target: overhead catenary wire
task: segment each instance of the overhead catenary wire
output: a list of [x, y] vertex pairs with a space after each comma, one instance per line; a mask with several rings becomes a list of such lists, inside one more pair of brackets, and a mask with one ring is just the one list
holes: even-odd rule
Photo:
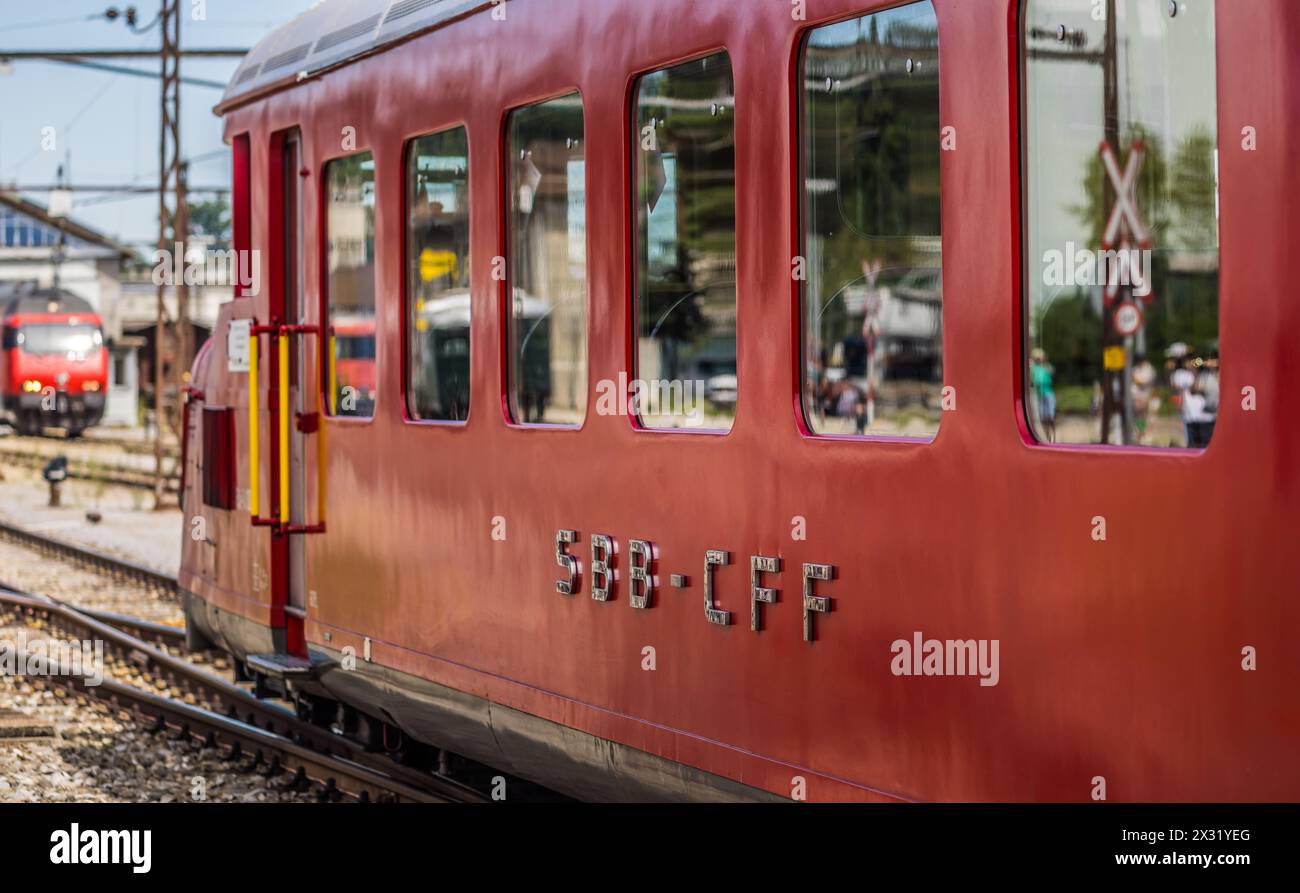
[[0, 33], [6, 33], [21, 30], [26, 30], [92, 21], [102, 17], [102, 13], [93, 13], [93, 14], [57, 19], [24, 22], [0, 26]]

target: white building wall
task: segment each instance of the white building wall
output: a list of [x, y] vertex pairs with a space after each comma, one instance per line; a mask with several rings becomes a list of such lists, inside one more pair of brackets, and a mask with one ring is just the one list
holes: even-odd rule
[[[103, 319], [106, 338], [112, 339], [121, 335], [121, 328], [116, 316], [118, 298], [120, 294], [119, 265], [117, 257], [105, 258], [96, 254], [88, 256], [71, 256], [59, 266], [59, 287], [87, 301]], [[39, 288], [51, 288], [54, 283], [54, 269], [48, 259], [48, 249], [0, 249], [0, 282], [35, 282]]]

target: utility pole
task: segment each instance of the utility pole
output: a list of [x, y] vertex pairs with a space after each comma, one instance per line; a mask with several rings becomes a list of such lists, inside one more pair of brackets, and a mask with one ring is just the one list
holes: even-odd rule
[[[161, 104], [159, 155], [159, 252], [183, 251], [185, 232], [179, 225], [186, 219], [184, 187], [181, 171], [179, 50], [180, 46], [180, 21], [179, 0], [162, 0], [160, 19], [162, 39], [160, 56]], [[165, 301], [166, 277], [157, 286], [153, 377], [154, 381], [155, 461], [154, 480], [155, 510], [163, 508], [166, 492], [164, 469], [164, 427], [169, 426], [166, 389], [168, 365], [179, 370], [184, 362], [180, 338], [169, 339]], [[181, 309], [187, 297], [183, 277], [174, 285], [179, 318], [185, 315]], [[169, 190], [174, 191], [173, 204], [169, 206]], [[178, 386], [176, 397], [183, 400], [183, 394]], [[175, 340], [175, 347], [169, 344], [169, 340]]]
[[[64, 227], [60, 225], [58, 243], [51, 257], [52, 268], [52, 286], [53, 296], [57, 300], [59, 296], [61, 283], [61, 267], [66, 258], [67, 233]], [[62, 190], [65, 177], [65, 167], [61, 164], [57, 170], [58, 189]]]
[[[142, 34], [159, 25], [162, 35], [160, 51], [133, 49], [71, 49], [9, 50], [0, 48], [0, 65], [7, 66], [16, 61], [42, 61], [74, 65], [124, 75], [152, 77], [152, 72], [95, 61], [109, 59], [160, 59], [161, 111], [159, 151], [159, 251], [184, 251], [189, 228], [187, 170], [181, 155], [180, 122], [180, 90], [182, 83], [220, 89], [225, 85], [211, 81], [181, 77], [180, 57], [241, 58], [249, 51], [243, 48], [202, 48], [182, 50], [180, 44], [181, 0], [160, 0], [161, 8], [155, 20], [141, 27], [134, 5], [121, 10], [110, 6], [102, 15], [109, 23], [122, 19], [133, 34]], [[168, 421], [167, 385], [170, 378], [175, 389], [176, 402], [173, 416], [177, 429], [180, 423], [183, 388], [193, 349], [189, 318], [189, 289], [183, 278], [174, 284], [177, 304], [177, 324], [174, 332], [165, 307], [165, 284], [158, 287], [156, 297], [154, 368], [155, 463], [155, 508], [162, 508], [165, 497], [163, 430]], [[81, 187], [80, 191], [138, 192], [135, 187]], [[200, 191], [222, 193], [225, 189], [204, 189]], [[184, 269], [183, 255], [179, 266]]]
[[[184, 417], [183, 409], [186, 398], [184, 389], [187, 384], [193, 360], [193, 333], [190, 321], [190, 287], [184, 274], [174, 284], [176, 299], [176, 330], [177, 360], [174, 366], [176, 399], [174, 419], [176, 427], [181, 437], [186, 435], [180, 427]], [[183, 258], [188, 246], [190, 219], [188, 204], [188, 163], [180, 158], [180, 149], [177, 145], [177, 176], [175, 194], [175, 220], [174, 229], [177, 234], [178, 250]]]
[[[1103, 44], [1099, 50], [1085, 49], [1086, 34], [1060, 26], [1055, 33], [1039, 28], [1029, 28], [1028, 37], [1041, 40], [1055, 39], [1069, 48], [1054, 50], [1026, 48], [1027, 58], [1101, 65], [1103, 77], [1103, 121], [1105, 141], [1117, 155], [1120, 151], [1118, 49], [1116, 0], [1106, 0]], [[1133, 442], [1134, 426], [1131, 382], [1133, 358], [1128, 339], [1117, 332], [1113, 320], [1112, 308], [1107, 306], [1103, 296], [1101, 316], [1103, 365], [1102, 372], [1102, 397], [1099, 444], [1111, 443], [1113, 422], [1119, 418], [1121, 444]], [[1118, 197], [1110, 179], [1103, 176], [1103, 221], [1111, 217]], [[1118, 348], [1124, 352], [1124, 364], [1122, 369], [1109, 369], [1104, 359], [1109, 348]], [[1122, 285], [1115, 302], [1116, 307], [1130, 298], [1131, 288]]]
[[[1120, 443], [1125, 444], [1133, 442], [1133, 411], [1131, 393], [1132, 356], [1125, 337], [1118, 333], [1113, 322], [1111, 308], [1104, 306], [1101, 316], [1103, 357], [1111, 349], [1117, 348], [1124, 352], [1124, 363], [1121, 369], [1111, 369], [1103, 362], [1100, 444], [1111, 444], [1113, 423], [1117, 416], [1120, 423]], [[1106, 0], [1105, 36], [1102, 50], [1105, 140], [1115, 153], [1120, 153], [1118, 59], [1116, 0]], [[1109, 178], [1104, 178], [1104, 219], [1109, 219], [1118, 197]], [[1116, 307], [1128, 299], [1128, 288], [1123, 286], [1116, 298]]]

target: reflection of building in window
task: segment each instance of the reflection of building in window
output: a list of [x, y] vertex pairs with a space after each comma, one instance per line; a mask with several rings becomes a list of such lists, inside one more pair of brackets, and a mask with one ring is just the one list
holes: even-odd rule
[[408, 351], [407, 388], [408, 411], [414, 420], [463, 421], [468, 417], [470, 386], [469, 200], [467, 131], [461, 127], [416, 139], [408, 149], [407, 322]]
[[637, 377], [647, 383], [668, 382], [668, 388], [652, 388], [640, 409], [643, 422], [651, 427], [697, 427], [730, 430], [737, 402], [736, 347], [735, 171], [733, 74], [727, 54], [718, 53], [645, 75], [637, 85], [635, 128], [630, 135], [636, 149], [638, 279], [635, 300], [638, 330]]
[[326, 384], [331, 414], [367, 417], [373, 415], [376, 396], [375, 327], [374, 163], [370, 153], [366, 152], [332, 161], [326, 167], [328, 205], [327, 216], [328, 379]]
[[516, 110], [510, 117], [508, 146], [511, 207], [509, 273], [512, 291], [511, 336], [511, 404], [515, 420], [522, 423], [579, 424], [585, 415], [587, 389], [586, 252], [584, 135], [582, 105], [577, 93]]
[[803, 291], [804, 408], [808, 425], [815, 433], [931, 437], [938, 430], [942, 391], [942, 292], [939, 179], [938, 33], [932, 4], [923, 2], [821, 27], [810, 33], [802, 57], [803, 220], [805, 273]]
[[566, 174], [567, 196], [567, 223], [569, 260], [573, 267], [571, 275], [584, 275], [586, 260], [586, 225], [585, 160], [580, 158], [568, 160]]
[[647, 266], [653, 275], [663, 275], [676, 265], [676, 251], [678, 239], [677, 226], [677, 203], [676, 158], [664, 152], [661, 158], [662, 186], [656, 201], [648, 202], [646, 245], [645, 244]]

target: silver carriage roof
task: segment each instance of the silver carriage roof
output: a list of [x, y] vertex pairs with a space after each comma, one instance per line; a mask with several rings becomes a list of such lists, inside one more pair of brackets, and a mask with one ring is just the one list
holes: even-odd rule
[[269, 87], [296, 80], [374, 52], [382, 47], [493, 4], [493, 0], [323, 0], [306, 12], [272, 32], [255, 46], [243, 60], [233, 76], [218, 107], [222, 109]]

